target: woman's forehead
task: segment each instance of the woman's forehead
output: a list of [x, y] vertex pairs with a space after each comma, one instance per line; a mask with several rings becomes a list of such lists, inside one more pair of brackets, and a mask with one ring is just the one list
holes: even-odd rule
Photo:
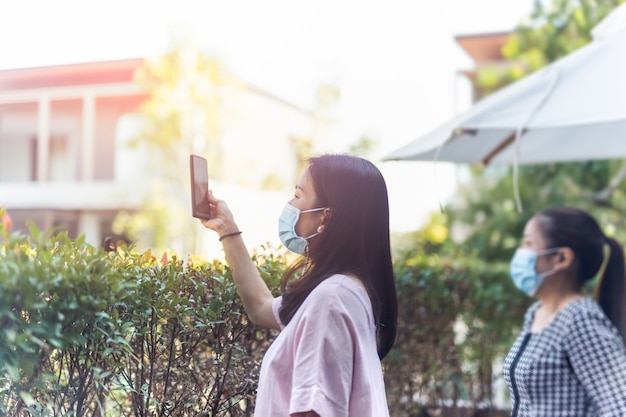
[[299, 177], [296, 184], [295, 188], [301, 190], [305, 192], [312, 190], [312, 182], [308, 169], [302, 172]]
[[532, 217], [527, 223], [524, 229], [523, 236], [526, 239], [543, 239], [543, 235], [541, 229], [541, 225], [537, 218], [538, 217]]

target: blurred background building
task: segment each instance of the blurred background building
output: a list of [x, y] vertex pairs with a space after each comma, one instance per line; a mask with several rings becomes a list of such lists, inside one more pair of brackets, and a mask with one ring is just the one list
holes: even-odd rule
[[459, 71], [471, 82], [472, 90], [472, 102], [477, 101], [484, 96], [484, 91], [480, 88], [477, 82], [477, 74], [481, 68], [490, 67], [496, 67], [509, 66], [512, 64], [505, 59], [502, 53], [502, 49], [512, 32], [492, 32], [489, 33], [460, 34], [455, 37], [456, 41], [472, 60], [474, 64], [473, 68]]
[[[88, 243], [100, 246], [110, 236], [133, 241], [114, 228], [119, 213], [137, 213], [153, 202], [149, 199], [156, 189], [150, 185], [164, 168], [148, 147], [131, 143], [141, 136], [146, 117], [142, 108], [151, 95], [137, 80], [136, 73], [145, 67], [145, 59], [122, 60], [6, 70], [0, 72], [0, 205], [6, 206], [13, 220], [13, 230], [26, 230], [29, 219], [39, 228], [65, 230], [74, 238], [84, 234]], [[333, 150], [334, 125], [328, 109], [305, 110], [254, 86], [231, 74], [237, 82], [221, 85], [219, 121], [188, 122], [192, 127], [185, 133], [195, 141], [207, 142], [207, 124], [218, 124], [219, 145], [196, 147], [211, 163], [211, 186], [218, 196], [227, 200], [235, 212], [245, 214], [240, 220], [250, 246], [257, 246], [266, 242], [277, 243], [274, 219], [290, 196], [302, 161], [313, 153]], [[474, 68], [460, 70], [459, 74], [471, 84], [473, 100], [479, 99], [483, 94], [476, 85], [476, 72], [483, 66], [503, 65], [502, 49], [508, 32], [456, 35], [455, 40], [474, 62]], [[199, 239], [189, 248], [175, 238], [166, 245], [180, 251], [205, 251], [211, 246], [208, 239]], [[186, 187], [189, 173], [185, 160], [172, 167]], [[174, 95], [171, 100], [174, 107], [178, 104]], [[167, 190], [161, 189], [155, 192], [167, 194]]]
[[[158, 171], [151, 164], [151, 152], [143, 146], [130, 147], [129, 143], [139, 135], [145, 118], [141, 113], [141, 106], [149, 96], [134, 80], [135, 72], [144, 64], [142, 59], [125, 60], [6, 70], [0, 72], [0, 206], [6, 206], [13, 221], [13, 229], [26, 231], [28, 219], [41, 229], [56, 228], [67, 231], [72, 238], [84, 234], [89, 244], [102, 245], [105, 238], [114, 235], [113, 222], [120, 212], [137, 212], [151, 189], [148, 185]], [[265, 199], [285, 201], [293, 187], [299, 161], [297, 146], [305, 139], [311, 149], [324, 149], [328, 125], [321, 123], [313, 114], [239, 80], [238, 86], [224, 87], [222, 111], [228, 119], [220, 123], [220, 180], [226, 195], [238, 194], [247, 195], [250, 204], [261, 204]], [[184, 182], [188, 181], [189, 167], [185, 165], [177, 167]], [[257, 235], [267, 237], [267, 231], [261, 227]], [[255, 234], [252, 230], [247, 230], [249, 238]]]

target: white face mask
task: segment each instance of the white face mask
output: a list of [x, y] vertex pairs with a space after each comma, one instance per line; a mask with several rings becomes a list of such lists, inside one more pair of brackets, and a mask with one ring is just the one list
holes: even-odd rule
[[284, 208], [279, 218], [278, 228], [279, 230], [279, 237], [284, 245], [290, 250], [298, 254], [304, 254], [309, 239], [319, 234], [320, 233], [315, 233], [307, 237], [301, 237], [296, 233], [295, 228], [301, 213], [320, 211], [326, 208], [316, 208], [302, 211], [287, 203]]

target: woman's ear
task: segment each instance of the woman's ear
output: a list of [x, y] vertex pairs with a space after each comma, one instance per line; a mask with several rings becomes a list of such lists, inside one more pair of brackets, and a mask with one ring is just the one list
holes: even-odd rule
[[568, 247], [562, 247], [556, 252], [554, 257], [555, 261], [554, 268], [558, 270], [565, 270], [570, 268], [574, 263], [575, 259], [575, 255], [572, 249]]
[[320, 221], [320, 225], [322, 226], [326, 225], [325, 224], [328, 220], [330, 218], [331, 212], [330, 208], [325, 208], [322, 212], [322, 216]]

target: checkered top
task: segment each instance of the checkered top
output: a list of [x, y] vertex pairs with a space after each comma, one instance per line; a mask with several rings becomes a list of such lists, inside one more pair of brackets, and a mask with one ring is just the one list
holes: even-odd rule
[[541, 304], [537, 301], [527, 311], [522, 331], [504, 361], [504, 376], [510, 390], [513, 407], [511, 416], [526, 417], [579, 417], [594, 416], [609, 417], [626, 416], [626, 352], [620, 335], [598, 305], [588, 297], [573, 301], [562, 310], [542, 332], [530, 333], [533, 316]]

